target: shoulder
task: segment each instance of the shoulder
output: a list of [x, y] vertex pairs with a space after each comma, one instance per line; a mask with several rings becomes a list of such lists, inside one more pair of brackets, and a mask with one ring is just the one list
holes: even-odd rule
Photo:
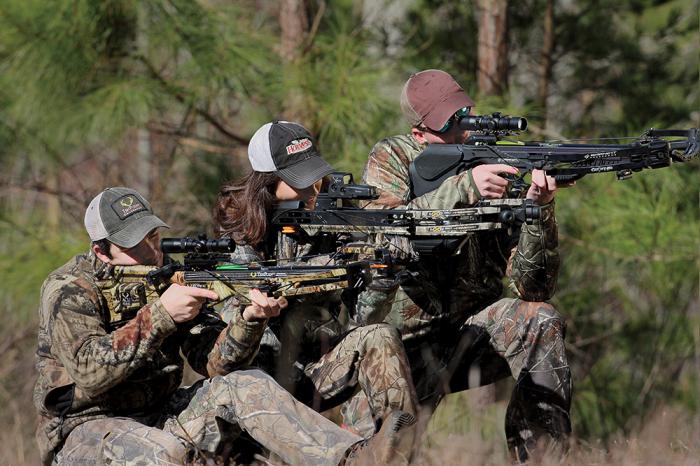
[[41, 304], [42, 312], [53, 314], [62, 308], [67, 307], [77, 311], [93, 313], [99, 301], [99, 292], [94, 277], [94, 268], [89, 255], [81, 254], [74, 257], [62, 266], [50, 273], [42, 285], [41, 294]]
[[370, 153], [370, 159], [375, 159], [376, 161], [387, 160], [392, 160], [400, 161], [402, 165], [408, 165], [422, 150], [421, 146], [410, 133], [408, 134], [398, 135], [385, 138], [376, 143]]

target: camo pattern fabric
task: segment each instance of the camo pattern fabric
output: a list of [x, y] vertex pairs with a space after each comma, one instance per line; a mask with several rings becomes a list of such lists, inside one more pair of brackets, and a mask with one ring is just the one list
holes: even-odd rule
[[[255, 363], [269, 373], [286, 389], [303, 402], [320, 411], [336, 406], [360, 389], [367, 394], [372, 417], [376, 424], [393, 410], [400, 409], [415, 414], [417, 403], [407, 359], [398, 332], [386, 324], [358, 327], [347, 317], [356, 299], [355, 292], [334, 291], [290, 298], [288, 307], [282, 311], [279, 318], [271, 319]], [[328, 265], [335, 263], [328, 254], [319, 254], [319, 245], [299, 244], [287, 236], [280, 235], [276, 247], [277, 262], [281, 264], [293, 264], [294, 259], [303, 259], [297, 264]], [[232, 262], [262, 262], [265, 256], [250, 246], [240, 244], [232, 255]], [[242, 305], [233, 297], [225, 303], [223, 312], [225, 320], [237, 321], [242, 319]]]
[[[544, 431], [554, 438], [565, 437], [570, 431], [569, 415], [571, 387], [570, 371], [564, 351], [564, 322], [551, 306], [543, 302], [554, 294], [559, 266], [557, 227], [552, 203], [541, 207], [541, 219], [512, 231], [476, 232], [467, 235], [456, 254], [419, 258], [407, 266], [400, 276], [401, 286], [396, 290], [374, 291], [373, 302], [393, 302], [387, 316], [368, 314], [360, 302], [356, 308], [364, 313], [354, 316], [359, 322], [375, 322], [382, 317], [400, 330], [412, 368], [421, 404], [435, 405], [444, 394], [491, 382], [511, 374], [517, 382], [508, 410], [506, 433], [513, 452], [524, 450]], [[447, 178], [438, 189], [410, 201], [408, 165], [424, 148], [409, 135], [383, 139], [371, 151], [363, 176], [363, 182], [377, 186], [381, 196], [370, 205], [376, 208], [432, 208], [445, 209], [472, 206], [479, 198], [469, 171]], [[501, 300], [504, 276], [508, 278], [508, 287], [519, 299]]]
[[39, 413], [37, 440], [43, 457], [47, 462], [72, 429], [86, 421], [115, 416], [147, 416], [159, 412], [181, 383], [184, 364], [180, 351], [184, 354], [194, 370], [206, 377], [221, 375], [248, 364], [255, 355], [256, 346], [248, 346], [249, 342], [261, 337], [264, 327], [262, 323], [235, 322], [228, 326], [212, 312], [202, 312], [190, 322], [176, 325], [158, 299], [142, 307], [125, 325], [115, 328], [111, 327], [109, 310], [97, 284], [110, 274], [111, 267], [101, 262], [91, 253], [76, 256], [63, 266], [50, 274], [42, 286], [38, 334], [37, 369], [39, 373], [34, 392], [34, 401]]
[[334, 465], [341, 462], [352, 445], [363, 439], [338, 427], [330, 421], [296, 400], [269, 376], [257, 370], [235, 372], [203, 381], [195, 390], [190, 390], [188, 404], [179, 414], [167, 416], [161, 428], [149, 426], [135, 419], [117, 418], [88, 421], [72, 431], [57, 458], [59, 464], [125, 464], [162, 465], [207, 464], [207, 459], [213, 458], [243, 431], [264, 447], [272, 451], [287, 464]]
[[[472, 316], [461, 326], [436, 328], [433, 333], [405, 341], [406, 350], [410, 361], [420, 403], [434, 409], [444, 394], [460, 391], [492, 383], [510, 375], [517, 381], [506, 414], [506, 434], [512, 452], [532, 448], [531, 443], [544, 434], [553, 439], [560, 439], [570, 433], [571, 427], [569, 415], [571, 395], [571, 375], [564, 346], [565, 322], [550, 304], [539, 302], [528, 302], [517, 299], [502, 299]], [[362, 432], [371, 418], [365, 394], [358, 394], [342, 410], [345, 423]]]

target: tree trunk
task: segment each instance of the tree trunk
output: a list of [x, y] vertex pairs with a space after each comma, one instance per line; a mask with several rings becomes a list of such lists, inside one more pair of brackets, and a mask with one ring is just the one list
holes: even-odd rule
[[541, 110], [543, 120], [542, 125], [545, 130], [547, 127], [547, 100], [552, 74], [552, 68], [553, 64], [552, 55], [554, 47], [554, 32], [553, 28], [554, 20], [554, 0], [547, 0], [544, 20], [543, 37], [543, 45], [540, 66], [540, 79], [538, 91], [538, 104]]
[[279, 21], [281, 30], [280, 47], [280, 54], [285, 63], [284, 77], [288, 89], [282, 112], [286, 119], [303, 123], [307, 118], [304, 101], [304, 93], [298, 78], [300, 72], [297, 68], [298, 62], [303, 55], [303, 51], [309, 32], [308, 10], [304, 0], [280, 0]]
[[508, 66], [508, 51], [507, 36], [508, 32], [507, 21], [508, 0], [477, 0], [477, 9], [479, 14], [478, 53], [478, 84], [480, 95], [501, 95], [507, 90]]
[[307, 9], [304, 0], [281, 0], [280, 4], [279, 21], [281, 29], [281, 37], [280, 52], [283, 59], [287, 62], [293, 62], [301, 56], [302, 48], [308, 34], [309, 26], [308, 22]]

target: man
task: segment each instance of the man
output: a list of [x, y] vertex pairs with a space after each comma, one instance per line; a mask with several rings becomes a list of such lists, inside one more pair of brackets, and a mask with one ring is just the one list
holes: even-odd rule
[[[388, 459], [394, 455], [398, 432], [411, 418], [400, 412], [392, 413], [379, 435], [368, 443], [340, 428], [292, 398], [268, 376], [257, 370], [232, 372], [253, 357], [256, 351], [243, 345], [249, 335], [262, 332], [267, 318], [278, 315], [286, 300], [268, 297], [258, 291], [251, 292], [251, 305], [242, 310], [242, 319], [227, 327], [218, 317], [201, 309], [205, 300], [218, 298], [213, 291], [171, 284], [157, 299], [148, 301], [138, 283], [121, 283], [119, 271], [128, 266], [163, 265], [158, 228], [167, 228], [140, 194], [128, 188], [109, 188], [94, 198], [86, 210], [85, 226], [93, 243], [88, 253], [76, 256], [49, 276], [42, 287], [37, 365], [39, 373], [34, 398], [40, 417], [37, 438], [44, 463], [71, 464], [184, 464], [223, 452], [227, 443], [243, 430], [289, 464], [335, 464]], [[189, 388], [180, 388], [184, 364], [180, 350], [193, 368], [206, 378]]]
[[[571, 379], [564, 346], [564, 321], [550, 304], [544, 302], [554, 293], [559, 264], [557, 231], [554, 210], [555, 180], [536, 170], [526, 196], [542, 207], [542, 219], [532, 225], [525, 225], [512, 235], [502, 232], [471, 233], [456, 255], [418, 259], [409, 269], [413, 278], [400, 286], [387, 320], [401, 331], [411, 365], [420, 402], [434, 407], [444, 394], [490, 383], [509, 375], [515, 377], [516, 383], [506, 414], [506, 433], [511, 452], [518, 460], [525, 460], [539, 443], [564, 446], [570, 430]], [[377, 143], [370, 153], [363, 177], [364, 182], [377, 187], [381, 197], [367, 205], [372, 208], [455, 208], [472, 206], [483, 198], [502, 198], [509, 183], [503, 176], [517, 174], [518, 170], [507, 165], [481, 165], [448, 179], [436, 190], [412, 200], [409, 182], [409, 165], [428, 144], [462, 144], [469, 134], [457, 125], [458, 118], [469, 114], [474, 103], [449, 74], [439, 70], [426, 70], [410, 76], [402, 91], [401, 108], [412, 126], [410, 134], [386, 138]], [[501, 299], [504, 276], [508, 278], [516, 299]], [[358, 319], [372, 322], [360, 305]]]

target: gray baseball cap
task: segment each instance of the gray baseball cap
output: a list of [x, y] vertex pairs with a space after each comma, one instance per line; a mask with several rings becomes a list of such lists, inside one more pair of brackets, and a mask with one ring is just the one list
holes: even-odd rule
[[123, 248], [130, 248], [135, 246], [145, 238], [153, 229], [161, 227], [168, 228], [170, 227], [154, 214], [148, 201], [135, 190], [123, 187], [114, 187], [106, 189], [95, 197], [90, 203], [85, 213], [84, 224], [91, 240], [96, 241], [105, 239]]

